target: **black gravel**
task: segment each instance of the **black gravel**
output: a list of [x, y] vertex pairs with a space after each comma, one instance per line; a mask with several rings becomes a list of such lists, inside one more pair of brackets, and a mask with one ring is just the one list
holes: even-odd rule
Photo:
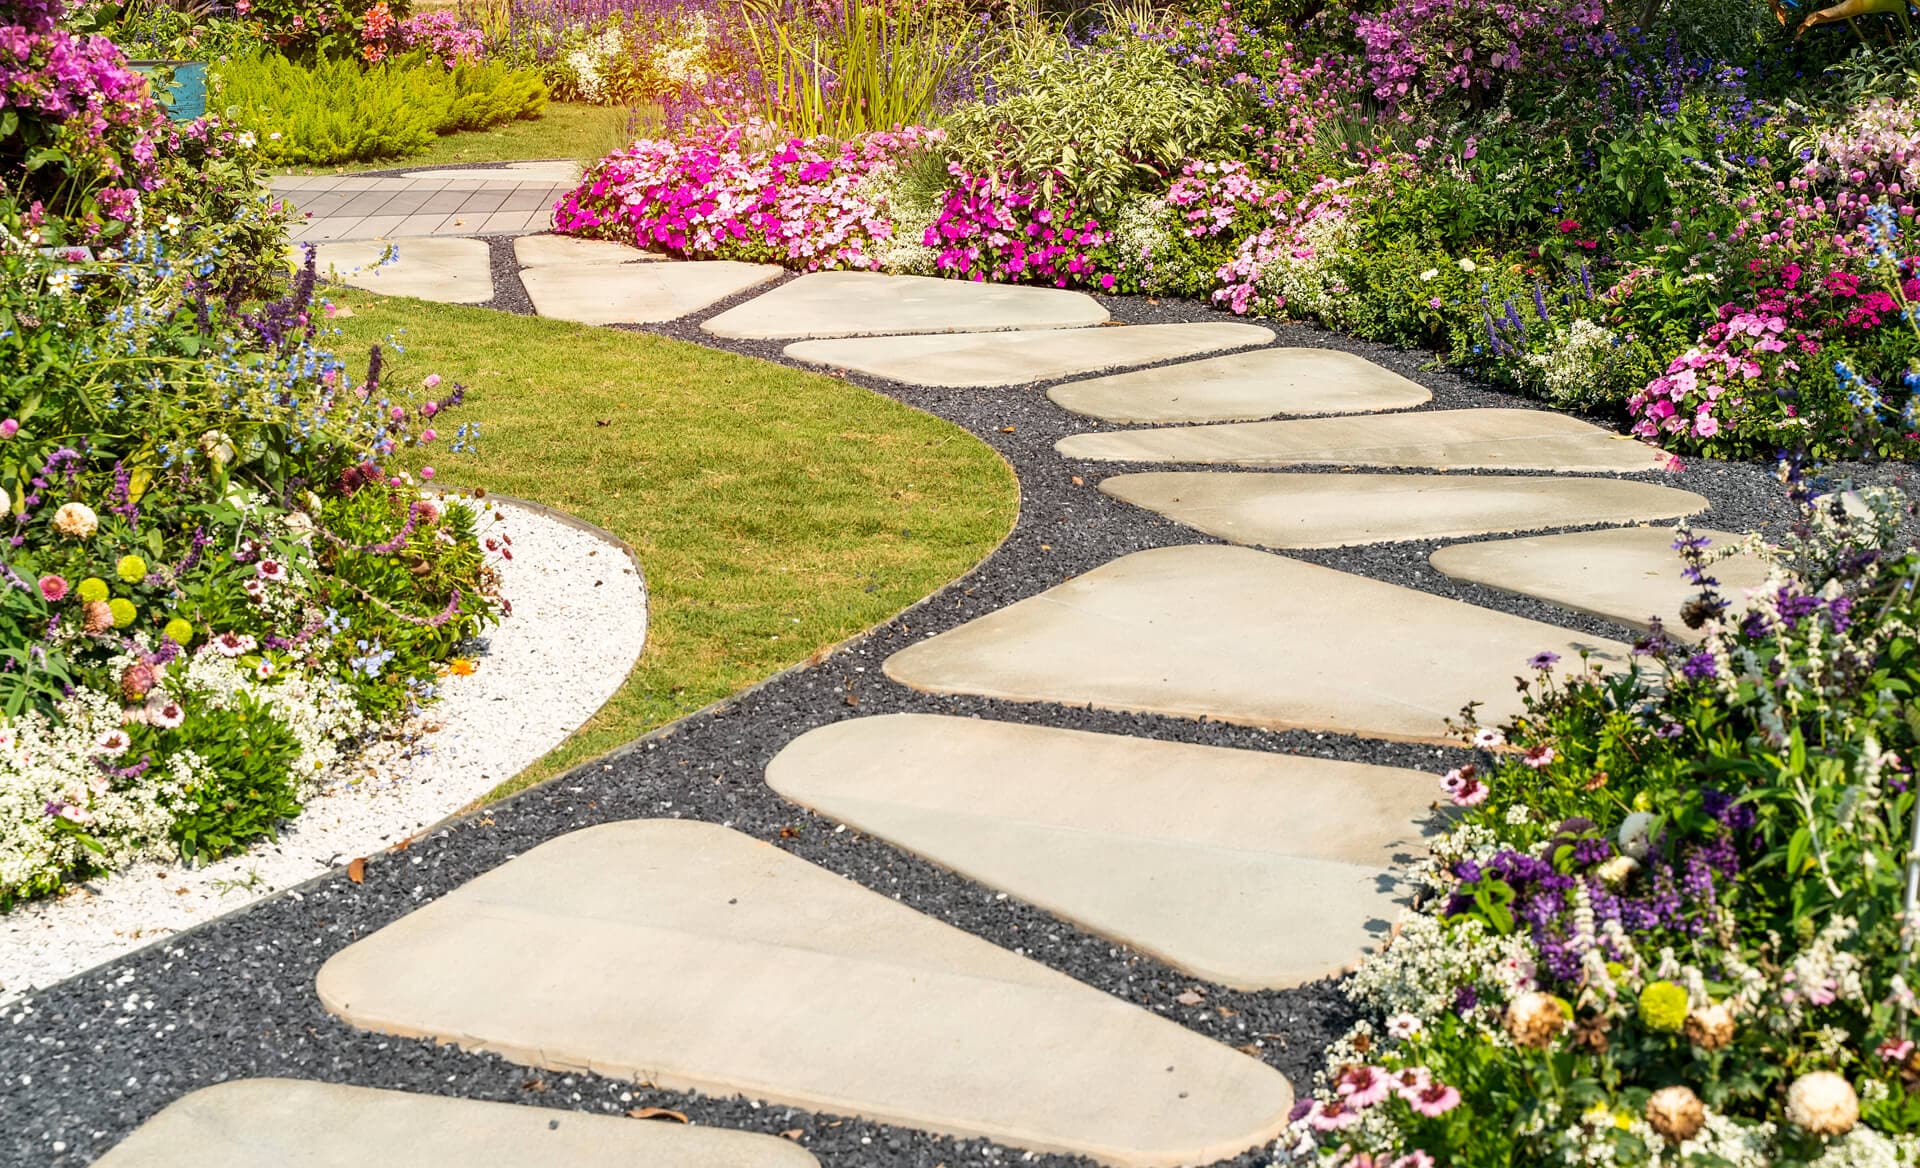
[[[239, 1077], [288, 1076], [601, 1113], [664, 1105], [703, 1123], [773, 1133], [800, 1129], [799, 1141], [829, 1168], [925, 1168], [973, 1161], [1066, 1164], [1070, 1160], [779, 1107], [660, 1091], [606, 1078], [528, 1070], [495, 1057], [357, 1032], [325, 1013], [312, 990], [319, 965], [345, 946], [544, 840], [592, 824], [642, 817], [696, 818], [728, 824], [962, 929], [1262, 1058], [1300, 1084], [1309, 1083], [1324, 1047], [1350, 1024], [1352, 1012], [1332, 981], [1283, 992], [1242, 993], [1208, 985], [1198, 1007], [1176, 1001], [1200, 981], [1049, 915], [781, 800], [761, 782], [765, 763], [803, 731], [847, 718], [903, 711], [933, 712], [1441, 771], [1459, 755], [1449, 750], [1329, 734], [1266, 731], [1211, 722], [915, 693], [885, 679], [880, 664], [896, 650], [1134, 551], [1166, 545], [1219, 542], [1100, 494], [1097, 482], [1127, 465], [1063, 462], [1051, 448], [1061, 436], [1106, 427], [1055, 408], [1036, 386], [991, 391], [926, 389], [852, 379], [960, 425], [999, 451], [1019, 473], [1022, 515], [1012, 536], [972, 573], [813, 665], [798, 668], [368, 865], [363, 885], [337, 872], [46, 990], [0, 1012], [0, 1164], [65, 1166], [88, 1163], [174, 1099], [201, 1086]], [[1433, 543], [1305, 553], [1299, 558], [1587, 632], [1628, 638], [1631, 631], [1548, 604], [1446, 579], [1425, 564]], [[1782, 520], [1784, 491], [1762, 467], [1706, 462], [1676, 476], [1643, 476], [1696, 491], [1713, 501], [1701, 524], [1736, 531], [1761, 530]], [[1469, 406], [1540, 407], [1429, 366], [1427, 358], [1300, 326], [1277, 326], [1278, 342], [1354, 351], [1432, 388], [1435, 409]], [[1113, 316], [1133, 324], [1221, 319], [1203, 305], [1111, 298]], [[493, 240], [497, 309], [529, 312], [508, 241]], [[696, 328], [700, 318], [647, 330], [780, 361], [780, 345], [715, 341]], [[1265, 1164], [1270, 1153], [1256, 1148], [1233, 1163]]]

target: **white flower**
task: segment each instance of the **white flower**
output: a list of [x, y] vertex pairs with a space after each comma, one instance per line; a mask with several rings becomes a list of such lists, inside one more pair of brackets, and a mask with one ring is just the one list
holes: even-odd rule
[[1406, 1040], [1420, 1033], [1423, 1029], [1423, 1024], [1417, 1016], [1406, 1013], [1390, 1016], [1386, 1021], [1386, 1030], [1389, 1035], [1398, 1040]]
[[1460, 270], [1467, 273], [1471, 273], [1477, 270], [1477, 265], [1469, 258], [1463, 258], [1458, 261], [1458, 266]]
[[1438, 268], [1429, 268], [1419, 274], [1419, 279], [1424, 282], [1428, 282], [1440, 276]]
[[270, 678], [277, 672], [271, 660], [263, 659], [255, 667], [255, 676], [263, 680]]
[[215, 653], [223, 657], [236, 658], [253, 651], [257, 644], [254, 638], [249, 635], [229, 631], [213, 637], [209, 644]]
[[205, 432], [199, 440], [199, 448], [206, 457], [217, 466], [225, 466], [233, 460], [236, 454], [236, 450], [230, 437], [222, 431], [216, 429]]
[[1478, 747], [1489, 750], [1496, 749], [1507, 744], [1503, 733], [1495, 728], [1484, 728], [1475, 733], [1474, 744]]
[[1602, 881], [1611, 887], [1618, 887], [1626, 882], [1640, 866], [1639, 861], [1630, 855], [1617, 855], [1606, 860], [1595, 871]]
[[113, 729], [100, 734], [95, 740], [95, 748], [97, 753], [109, 758], [116, 758], [125, 753], [131, 746], [131, 740], [123, 730]]
[[98, 518], [94, 511], [84, 503], [70, 502], [61, 506], [55, 513], [52, 520], [53, 526], [61, 534], [78, 538], [90, 538], [98, 529]]
[[286, 566], [278, 560], [264, 559], [257, 564], [256, 571], [261, 578], [273, 583], [284, 583], [288, 579]]
[[1858, 1098], [1853, 1088], [1844, 1077], [1829, 1071], [1818, 1071], [1802, 1075], [1788, 1089], [1785, 1115], [1790, 1123], [1812, 1134], [1824, 1136], [1841, 1135], [1851, 1130], [1859, 1120]]
[[1623, 820], [1617, 835], [1617, 843], [1623, 853], [1637, 860], [1644, 859], [1650, 850], [1649, 832], [1655, 817], [1649, 812], [1637, 811], [1630, 814]]
[[145, 717], [148, 724], [163, 729], [176, 728], [184, 722], [184, 711], [178, 702], [159, 694], [150, 695], [146, 705]]

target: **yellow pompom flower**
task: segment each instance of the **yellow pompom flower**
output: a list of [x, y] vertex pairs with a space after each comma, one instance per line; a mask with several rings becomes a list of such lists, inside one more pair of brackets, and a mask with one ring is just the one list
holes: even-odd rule
[[161, 633], [164, 637], [183, 647], [189, 644], [193, 635], [193, 626], [184, 619], [176, 617], [167, 621]]
[[121, 580], [129, 584], [136, 584], [144, 580], [148, 572], [148, 566], [142, 558], [136, 555], [127, 555], [120, 558], [116, 565], [116, 573]]
[[81, 601], [89, 603], [106, 601], [110, 594], [109, 586], [103, 579], [96, 577], [88, 577], [80, 582], [75, 590]]
[[113, 618], [113, 628], [125, 628], [131, 625], [137, 617], [137, 609], [132, 602], [124, 598], [115, 598], [109, 602], [109, 608]]
[[1640, 994], [1638, 1001], [1639, 1013], [1644, 1023], [1652, 1030], [1676, 1034], [1684, 1028], [1690, 1005], [1687, 991], [1676, 983], [1662, 980], [1649, 983]]

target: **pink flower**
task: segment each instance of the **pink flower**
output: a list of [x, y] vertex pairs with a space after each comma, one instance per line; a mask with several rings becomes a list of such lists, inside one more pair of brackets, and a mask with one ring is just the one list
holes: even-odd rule
[[284, 564], [276, 560], [270, 559], [263, 559], [257, 565], [256, 572], [264, 580], [274, 583], [284, 583], [288, 578], [287, 570]]
[[1336, 1080], [1335, 1089], [1352, 1107], [1364, 1109], [1385, 1100], [1391, 1092], [1392, 1084], [1386, 1072], [1378, 1066], [1358, 1066], [1346, 1068]]
[[1466, 778], [1450, 794], [1453, 803], [1458, 806], [1475, 806], [1485, 801], [1490, 790], [1486, 783], [1476, 778]]
[[1523, 758], [1523, 762], [1530, 768], [1537, 770], [1544, 768], [1554, 761], [1556, 753], [1552, 747], [1541, 744], [1528, 749]]
[[420, 471], [420, 477], [424, 480], [432, 480], [435, 476], [435, 469], [431, 466], [423, 466]]
[[423, 383], [426, 388], [431, 389], [436, 388], [441, 382], [441, 377], [437, 373], [430, 374], [425, 378]]
[[1361, 1120], [1359, 1109], [1349, 1106], [1345, 1099], [1337, 1099], [1332, 1101], [1316, 1100], [1307, 1114], [1307, 1123], [1318, 1131], [1333, 1131], [1352, 1126]]
[[0, 422], [0, 439], [11, 438], [16, 434], [20, 426], [16, 419], [10, 417]]
[[419, 436], [420, 443], [429, 443], [433, 441], [438, 437], [435, 429], [429, 428], [422, 431]]
[[1416, 1149], [1391, 1162], [1390, 1168], [1433, 1168], [1435, 1162], [1432, 1156], [1423, 1150]]
[[48, 603], [57, 603], [67, 595], [69, 590], [69, 582], [63, 577], [56, 574], [48, 574], [40, 577], [37, 582], [40, 593]]
[[1892, 1063], [1903, 1062], [1912, 1052], [1915, 1046], [1912, 1040], [1900, 1040], [1888, 1039], [1880, 1044], [1876, 1051], [1877, 1056], [1883, 1060]]
[[1393, 1073], [1391, 1077], [1393, 1088], [1402, 1098], [1411, 1103], [1431, 1085], [1431, 1073], [1426, 1067], [1410, 1067]]
[[1451, 1110], [1461, 1102], [1461, 1096], [1457, 1089], [1446, 1084], [1432, 1083], [1407, 1100], [1416, 1112], [1429, 1118], [1436, 1118]]

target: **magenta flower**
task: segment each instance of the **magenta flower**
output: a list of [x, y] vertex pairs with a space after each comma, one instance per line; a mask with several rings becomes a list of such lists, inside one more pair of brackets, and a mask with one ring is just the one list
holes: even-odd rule
[[69, 591], [69, 582], [63, 577], [56, 574], [48, 574], [40, 577], [37, 582], [40, 593], [48, 603], [57, 603], [66, 597]]
[[17, 432], [20, 426], [16, 419], [10, 417], [0, 422], [0, 439], [12, 438]]
[[1350, 1127], [1359, 1122], [1361, 1118], [1359, 1109], [1349, 1105], [1343, 1098], [1330, 1101], [1316, 1100], [1307, 1115], [1307, 1123], [1318, 1131], [1334, 1131]]
[[1385, 1070], [1376, 1066], [1356, 1066], [1348, 1068], [1340, 1074], [1335, 1084], [1336, 1091], [1352, 1107], [1363, 1109], [1384, 1101], [1391, 1094], [1392, 1084]]
[[1436, 1118], [1448, 1112], [1460, 1103], [1461, 1097], [1457, 1089], [1446, 1084], [1432, 1083], [1408, 1100], [1416, 1112], [1429, 1118]]

